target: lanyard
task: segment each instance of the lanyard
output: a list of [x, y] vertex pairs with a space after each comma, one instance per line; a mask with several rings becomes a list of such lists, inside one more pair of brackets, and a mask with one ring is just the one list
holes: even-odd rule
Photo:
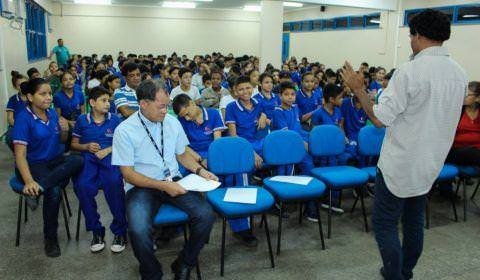
[[138, 114], [138, 117], [146, 132], [149, 137], [151, 142], [154, 146], [158, 153], [162, 159], [162, 160], [165, 165], [164, 154], [164, 149], [163, 130], [163, 122], [161, 122], [161, 142], [162, 150], [159, 149], [149, 130], [140, 116], [140, 114]]

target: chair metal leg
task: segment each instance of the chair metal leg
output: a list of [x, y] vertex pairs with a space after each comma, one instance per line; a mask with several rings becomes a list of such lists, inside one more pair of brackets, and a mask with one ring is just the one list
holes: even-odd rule
[[470, 199], [473, 200], [480, 186], [480, 178], [473, 193], [472, 194]]
[[343, 195], [343, 190], [340, 190], [338, 201], [338, 206], [341, 208], [342, 199]]
[[333, 189], [329, 188], [329, 203], [328, 216], [327, 220], [328, 219], [327, 237], [327, 239], [330, 239], [331, 237], [332, 218], [332, 190]]
[[276, 254], [278, 255], [280, 254], [281, 246], [281, 240], [282, 222], [283, 208], [283, 204], [281, 201], [279, 205], [280, 207], [280, 208], [278, 220], [277, 238], [277, 250]]
[[317, 199], [316, 204], [316, 208], [318, 220], [319, 232], [321, 241], [322, 249], [323, 250], [325, 250], [325, 243], [324, 238], [322, 225], [320, 213], [320, 203]]
[[223, 220], [222, 231], [222, 235], [221, 252], [221, 267], [220, 274], [223, 278], [224, 274], [224, 266], [225, 248], [225, 244], [226, 226], [226, 219], [224, 216]]
[[262, 217], [259, 225], [260, 230], [263, 226], [264, 222], [264, 220], [263, 215]]
[[299, 221], [298, 219], [299, 224], [302, 224], [303, 216], [303, 203], [299, 203]]
[[20, 242], [20, 231], [22, 215], [23, 197], [23, 195], [19, 193], [18, 213], [17, 220], [17, 226], [16, 237], [15, 246], [18, 247]]
[[79, 204], [78, 208], [77, 219], [76, 231], [76, 235], [75, 238], [78, 243], [79, 240], [79, 235], [81, 219], [81, 208]]
[[254, 226], [254, 215], [251, 215], [250, 218], [250, 229], [253, 234]]
[[198, 259], [197, 260], [196, 268], [197, 280], [201, 280], [202, 278], [201, 274], [200, 267]]
[[187, 227], [186, 225], [183, 225], [184, 238], [184, 242], [186, 243], [188, 242]]
[[62, 188], [63, 195], [65, 199], [65, 201], [67, 208], [69, 217], [72, 217], [72, 213], [70, 205], [68, 198], [67, 193], [65, 188]]
[[368, 222], [366, 212], [364, 201], [364, 188], [363, 186], [359, 188], [360, 192], [360, 200], [362, 209], [363, 219], [364, 217], [365, 232], [367, 232], [369, 231], [368, 226]]
[[458, 218], [456, 206], [455, 196], [452, 195], [450, 199], [454, 215], [454, 218], [455, 222], [458, 222]]
[[[264, 216], [265, 228], [265, 230], [267, 241], [269, 252], [271, 264], [271, 268], [274, 268], [275, 266], [273, 252], [271, 244], [270, 234], [269, 231], [267, 218], [265, 214], [265, 213], [261, 216]], [[281, 216], [280, 219], [281, 221]]]
[[24, 207], [25, 211], [24, 216], [24, 223], [27, 223], [28, 219], [28, 211], [27, 202], [25, 198]]
[[426, 226], [425, 224], [426, 229], [430, 229], [430, 200], [429, 196], [427, 194], [426, 200], [427, 198], [426, 209]]
[[65, 226], [68, 240], [71, 240], [71, 236], [70, 233], [68, 220], [67, 213], [64, 200], [62, 196], [60, 198], [60, 202], [64, 218]]
[[467, 202], [468, 204], [467, 197], [467, 179], [464, 179], [463, 184], [463, 213], [465, 223], [467, 220], [467, 206], [468, 208]]
[[359, 198], [357, 193], [357, 197], [355, 199], [351, 209], [351, 213], [353, 213], [356, 207], [357, 202], [358, 204]]

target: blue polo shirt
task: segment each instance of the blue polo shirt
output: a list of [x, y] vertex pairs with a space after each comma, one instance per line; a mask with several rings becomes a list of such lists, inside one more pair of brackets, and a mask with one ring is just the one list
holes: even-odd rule
[[175, 87], [171, 79], [169, 77], [165, 82], [165, 87], [168, 94], [170, 94], [174, 87], [175, 89], [176, 85]]
[[45, 110], [49, 121], [45, 122], [35, 114], [33, 112], [28, 106], [16, 117], [12, 137], [14, 144], [19, 144], [27, 146], [27, 163], [42, 163], [53, 159], [61, 155], [63, 151], [63, 145], [60, 145], [60, 140], [61, 128], [59, 124], [58, 116], [53, 108]]
[[[122, 106], [127, 106], [129, 109], [133, 110], [138, 111], [139, 107], [138, 100], [137, 101], [136, 91], [128, 86], [129, 85], [125, 85], [125, 86], [118, 89], [114, 92], [114, 99], [115, 107], [118, 112], [118, 108]], [[119, 112], [118, 116], [122, 119], [123, 117]]]
[[58, 46], [58, 45], [54, 47], [52, 51], [56, 55], [57, 63], [60, 65], [66, 65], [70, 56], [68, 48], [64, 46]]
[[[72, 135], [78, 138], [81, 144], [86, 144], [92, 142], [98, 143], [102, 149], [104, 149], [112, 146], [113, 137], [115, 129], [121, 122], [119, 117], [110, 113], [106, 114], [104, 122], [97, 124], [93, 119], [91, 113], [87, 114], [83, 114], [78, 118], [73, 130]], [[81, 152], [85, 153], [86, 151]]]
[[301, 83], [302, 81], [300, 73], [298, 71], [294, 71], [290, 73], [290, 75], [292, 82], [298, 84], [296, 85], [301, 86]]
[[313, 125], [334, 125], [339, 126], [340, 122], [344, 119], [343, 118], [341, 111], [338, 107], [334, 107], [334, 111], [332, 115], [323, 107], [313, 113], [312, 116], [311, 120]]
[[14, 118], [16, 118], [18, 114], [26, 108], [27, 104], [27, 102], [23, 101], [20, 96], [19, 93], [17, 93], [9, 98], [6, 108], [6, 111], [10, 111], [14, 113]]
[[207, 108], [201, 107], [202, 112], [203, 116], [203, 123], [199, 125], [194, 121], [187, 121], [185, 118], [181, 117], [178, 118], [185, 132], [190, 143], [189, 145], [195, 152], [205, 154], [208, 150], [209, 146], [214, 140], [214, 132], [220, 130], [225, 130], [226, 128], [223, 122], [220, 114], [218, 110], [213, 108]]
[[258, 121], [263, 112], [264, 114], [263, 105], [256, 100], [252, 98], [251, 101], [253, 105], [252, 109], [248, 110], [237, 100], [228, 104], [226, 108], [225, 117], [225, 124], [228, 124], [232, 123], [236, 125], [236, 132], [238, 136], [244, 138], [251, 143], [258, 139], [256, 138]]
[[270, 97], [272, 98], [268, 99], [264, 96], [262, 92], [259, 92], [259, 93], [253, 96], [252, 98], [263, 104], [264, 109], [265, 113], [268, 119], [272, 120], [274, 114], [275, 108], [281, 105], [280, 97], [272, 92]]
[[69, 120], [75, 121], [81, 114], [81, 106], [85, 104], [84, 96], [82, 91], [76, 86], [74, 86], [73, 91], [73, 95], [70, 99], [67, 95], [63, 90], [58, 91], [54, 96], [53, 101], [55, 108], [59, 108], [61, 111], [61, 116]]
[[275, 109], [271, 127], [272, 130], [289, 130], [294, 131], [300, 134], [304, 141], [308, 142], [308, 132], [302, 129], [301, 125], [300, 118], [299, 110], [297, 105], [293, 104], [291, 108], [287, 109], [280, 107], [276, 107]]
[[300, 117], [311, 112], [316, 110], [322, 106], [323, 102], [322, 97], [323, 99], [323, 92], [321, 96], [319, 91], [313, 91], [310, 97], [309, 97], [304, 93], [303, 89], [301, 89], [297, 91], [296, 96], [296, 103], [298, 107], [300, 113]]
[[381, 88], [382, 90], [382, 85], [375, 80], [371, 82], [369, 86], [369, 90], [376, 90], [378, 92]]
[[358, 141], [358, 134], [361, 128], [365, 126], [367, 119], [367, 115], [363, 108], [356, 108], [354, 100], [351, 96], [350, 98], [345, 98], [340, 109], [345, 121], [344, 123], [344, 127], [347, 138], [351, 141]]

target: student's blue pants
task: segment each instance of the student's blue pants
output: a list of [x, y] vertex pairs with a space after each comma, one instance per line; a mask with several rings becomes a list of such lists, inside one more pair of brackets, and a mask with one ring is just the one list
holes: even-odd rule
[[118, 166], [111, 165], [111, 155], [109, 155], [102, 160], [98, 159], [93, 153], [84, 153], [84, 166], [78, 177], [76, 183], [75, 192], [79, 200], [82, 211], [85, 217], [87, 231], [91, 231], [96, 234], [105, 235], [105, 229], [100, 221], [100, 216], [97, 210], [97, 204], [95, 198], [98, 193], [99, 189], [103, 189], [105, 198], [113, 217], [113, 221], [111, 222], [110, 229], [114, 235], [126, 235], [127, 225], [125, 210], [125, 196], [123, 186], [123, 179]]
[[[383, 262], [385, 275], [385, 279], [392, 280], [398, 280], [411, 279], [413, 276], [413, 270], [422, 252], [424, 236], [424, 224], [426, 201], [426, 195], [406, 198], [397, 197], [388, 190], [381, 171], [378, 168], [375, 183], [375, 195], [372, 218], [372, 222], [375, 236]], [[402, 245], [400, 242], [398, 228], [398, 223], [401, 218], [403, 237]]]

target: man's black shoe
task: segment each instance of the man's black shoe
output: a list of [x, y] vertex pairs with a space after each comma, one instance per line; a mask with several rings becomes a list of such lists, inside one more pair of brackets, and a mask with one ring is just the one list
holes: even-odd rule
[[192, 267], [186, 264], [178, 258], [171, 264], [172, 273], [173, 271], [174, 275], [174, 280], [186, 280], [190, 279], [190, 272], [192, 268]]
[[58, 244], [58, 240], [56, 239], [45, 239], [45, 246], [44, 248], [46, 256], [49, 257], [53, 258], [55, 257], [59, 257], [61, 254], [60, 248]]
[[258, 241], [256, 237], [252, 234], [251, 230], [245, 230], [243, 231], [242, 231], [234, 233], [234, 237], [242, 242], [242, 244], [248, 247], [257, 247], [258, 243]]

